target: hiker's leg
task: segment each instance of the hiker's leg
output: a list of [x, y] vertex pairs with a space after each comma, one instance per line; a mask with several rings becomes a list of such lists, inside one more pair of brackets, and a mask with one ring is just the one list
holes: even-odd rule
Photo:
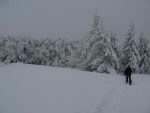
[[131, 85], [132, 84], [131, 75], [129, 77], [129, 84]]
[[126, 74], [126, 83], [128, 83], [128, 76]]

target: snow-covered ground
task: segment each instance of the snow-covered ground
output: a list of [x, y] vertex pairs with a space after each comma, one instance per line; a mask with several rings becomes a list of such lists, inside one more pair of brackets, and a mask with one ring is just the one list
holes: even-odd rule
[[0, 113], [150, 113], [150, 75], [132, 75], [133, 81], [133, 85], [131, 86], [125, 84], [124, 76], [116, 75], [110, 75], [97, 73], [87, 72], [63, 68], [57, 68], [46, 66], [41, 66], [21, 64], [17, 63], [19, 64], [3, 65], [0, 66]]

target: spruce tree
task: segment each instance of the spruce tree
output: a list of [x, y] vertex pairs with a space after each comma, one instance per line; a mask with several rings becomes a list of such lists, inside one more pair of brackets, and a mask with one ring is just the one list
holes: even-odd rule
[[133, 70], [133, 72], [137, 72], [139, 71], [139, 67], [140, 57], [137, 47], [137, 43], [135, 39], [135, 30], [134, 25], [131, 21], [131, 25], [130, 23], [126, 39], [125, 44], [123, 48], [122, 61], [122, 69], [124, 69], [128, 66], [126, 65], [131, 65], [131, 66]]
[[85, 45], [86, 56], [84, 62], [84, 66], [86, 70], [91, 71], [96, 71], [100, 72], [109, 73], [111, 68], [115, 69], [119, 67], [116, 66], [116, 64], [119, 64], [117, 56], [113, 48], [112, 47], [111, 43], [111, 39], [107, 32], [105, 32], [103, 27], [102, 20], [101, 22], [99, 15], [98, 17], [98, 13], [95, 13], [94, 20], [92, 25], [92, 29], [88, 32], [85, 39], [86, 39], [86, 47]]
[[139, 38], [139, 43], [138, 47], [139, 53], [141, 58], [139, 66], [140, 67], [140, 71], [141, 73], [145, 73], [149, 71], [150, 66], [148, 65], [150, 64], [149, 59], [149, 51], [150, 51], [148, 46], [148, 42], [149, 43], [147, 39], [144, 39], [144, 36], [142, 31]]

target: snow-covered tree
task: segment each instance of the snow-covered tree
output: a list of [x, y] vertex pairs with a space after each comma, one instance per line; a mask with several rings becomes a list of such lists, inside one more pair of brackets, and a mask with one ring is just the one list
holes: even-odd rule
[[61, 38], [60, 37], [57, 41], [56, 39], [55, 47], [56, 48], [54, 48], [57, 54], [57, 56], [55, 56], [56, 58], [54, 66], [55, 65], [63, 67], [68, 67], [69, 58], [71, 54], [69, 47], [69, 44], [72, 43], [68, 41], [68, 42], [65, 40]]
[[145, 73], [149, 71], [150, 65], [149, 56], [150, 58], [149, 54], [150, 50], [148, 46], [148, 42], [149, 43], [147, 39], [144, 38], [143, 33], [142, 31], [139, 38], [139, 42], [138, 47], [139, 53], [141, 58], [139, 66], [140, 67], [140, 71], [141, 73]]
[[111, 37], [104, 31], [103, 26], [99, 26], [104, 24], [100, 24], [100, 18], [97, 14], [94, 16], [94, 20], [92, 25], [92, 29], [88, 32], [84, 40], [85, 41], [84, 50], [85, 54], [85, 58], [83, 62], [84, 68], [87, 70], [91, 71], [95, 71], [108, 73], [111, 71], [109, 70], [110, 68], [117, 69], [119, 68], [115, 65], [119, 65], [117, 56], [113, 48], [112, 49], [111, 41]]
[[123, 52], [121, 57], [122, 57], [121, 61], [122, 65], [122, 70], [124, 70], [127, 65], [131, 65], [132, 68], [134, 72], [138, 72], [139, 70], [139, 68], [140, 58], [141, 60], [140, 55], [138, 51], [137, 44], [137, 43], [135, 39], [135, 30], [134, 25], [131, 21], [131, 25], [130, 23], [126, 39], [125, 44], [123, 48]]
[[119, 64], [120, 56], [120, 55], [117, 43], [118, 39], [117, 41], [116, 33], [112, 32], [114, 31], [111, 31], [107, 32], [108, 47], [109, 49], [110, 47], [111, 53], [110, 55], [112, 60], [111, 59], [111, 64], [115, 70], [119, 71], [120, 67], [120, 62]]
[[0, 59], [5, 63], [13, 63], [18, 61], [19, 59], [18, 60], [18, 55], [16, 45], [17, 45], [16, 40], [14, 37], [12, 38], [8, 36], [4, 37], [3, 36], [1, 44], [4, 46], [1, 46], [0, 54], [1, 52]]

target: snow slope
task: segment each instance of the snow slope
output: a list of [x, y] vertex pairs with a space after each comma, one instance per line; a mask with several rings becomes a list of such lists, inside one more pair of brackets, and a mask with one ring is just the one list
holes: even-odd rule
[[133, 75], [133, 85], [131, 86], [124, 84], [124, 76], [116, 75], [99, 74], [99, 73], [84, 72], [76, 70], [60, 68], [56, 68], [47, 66], [41, 66], [21, 64], [13, 64], [5, 66], [0, 66], [0, 113], [150, 113], [150, 75]]

